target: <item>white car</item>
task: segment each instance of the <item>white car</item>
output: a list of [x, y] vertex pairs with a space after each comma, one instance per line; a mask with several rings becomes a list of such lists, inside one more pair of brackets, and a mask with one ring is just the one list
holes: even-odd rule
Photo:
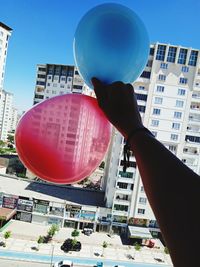
[[68, 260], [64, 260], [59, 262], [54, 263], [53, 267], [73, 267], [73, 262]]

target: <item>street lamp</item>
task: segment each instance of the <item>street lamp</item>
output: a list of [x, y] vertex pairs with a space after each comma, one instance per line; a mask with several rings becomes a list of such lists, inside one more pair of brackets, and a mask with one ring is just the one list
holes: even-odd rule
[[53, 256], [54, 252], [55, 244], [56, 243], [52, 242], [52, 246], [51, 257], [50, 267], [54, 266], [52, 265], [53, 263]]

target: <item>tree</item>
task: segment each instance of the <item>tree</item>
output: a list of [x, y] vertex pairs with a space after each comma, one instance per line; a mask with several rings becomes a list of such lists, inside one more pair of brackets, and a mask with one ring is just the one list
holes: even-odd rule
[[7, 231], [4, 233], [5, 245], [6, 247], [6, 240], [11, 237], [11, 231]]
[[80, 233], [78, 230], [74, 229], [71, 234], [72, 238], [73, 236], [76, 241], [76, 237], [78, 237]]
[[58, 230], [59, 232], [59, 226], [55, 224], [52, 224], [49, 230], [48, 231], [48, 236], [53, 237]]
[[39, 247], [41, 243], [44, 243], [44, 237], [43, 236], [39, 236], [37, 241], [38, 245], [38, 249], [39, 251]]
[[137, 243], [135, 243], [135, 247], [134, 245], [135, 250], [140, 251], [141, 249], [141, 245]]
[[104, 256], [105, 248], [109, 247], [108, 246], [108, 244], [105, 240], [102, 245], [103, 249], [102, 254], [102, 258]]
[[13, 144], [14, 144], [14, 135], [8, 135], [7, 139], [8, 143]]
[[5, 142], [1, 140], [0, 141], [0, 146], [1, 148], [5, 146]]

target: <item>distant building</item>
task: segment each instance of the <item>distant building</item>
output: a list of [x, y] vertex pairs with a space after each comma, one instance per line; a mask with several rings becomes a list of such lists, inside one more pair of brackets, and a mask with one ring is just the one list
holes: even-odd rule
[[0, 92], [3, 88], [3, 84], [5, 71], [5, 67], [6, 61], [7, 53], [9, 38], [12, 32], [12, 29], [6, 25], [4, 23], [0, 22]]
[[12, 106], [11, 114], [10, 123], [10, 127], [9, 132], [15, 131], [19, 118], [18, 120], [18, 109]]
[[3, 90], [1, 91], [0, 92], [0, 140], [6, 141], [7, 139], [8, 132], [10, 131], [12, 123], [13, 107], [13, 94]]
[[35, 89], [33, 105], [39, 103], [42, 101], [58, 95], [73, 93], [82, 94], [84, 90], [86, 94], [90, 94], [91, 90], [84, 84], [84, 82], [80, 76], [76, 67], [69, 65], [47, 64], [38, 64], [37, 67], [37, 72]]

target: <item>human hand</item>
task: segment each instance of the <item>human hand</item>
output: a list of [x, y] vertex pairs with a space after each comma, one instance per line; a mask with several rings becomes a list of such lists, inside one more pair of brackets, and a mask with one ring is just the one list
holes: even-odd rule
[[132, 131], [143, 126], [140, 114], [138, 109], [137, 102], [135, 97], [134, 90], [131, 84], [125, 84], [122, 82], [115, 82], [109, 85], [106, 85], [96, 78], [92, 78], [92, 82], [94, 87], [95, 95], [96, 93], [98, 103], [100, 107], [104, 112], [107, 117], [112, 124], [123, 134], [126, 139]]

